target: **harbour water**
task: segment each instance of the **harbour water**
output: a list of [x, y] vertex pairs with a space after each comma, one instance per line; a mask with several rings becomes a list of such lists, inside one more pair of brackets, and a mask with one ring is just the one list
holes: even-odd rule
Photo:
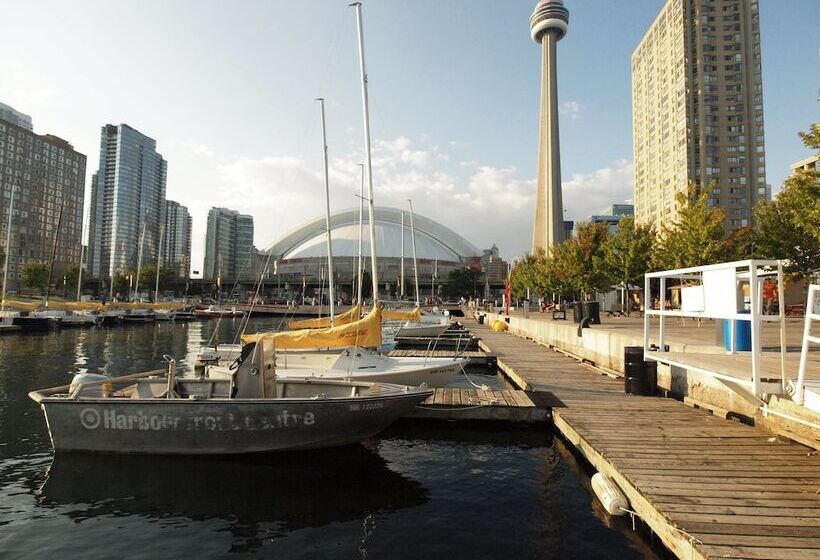
[[[224, 558], [639, 558], [654, 555], [623, 519], [606, 519], [587, 490], [588, 476], [561, 443], [545, 429], [477, 429], [448, 424], [400, 425], [363, 445], [318, 452], [264, 456], [247, 459], [65, 455], [54, 459], [41, 411], [26, 397], [29, 390], [64, 384], [77, 372], [121, 374], [162, 367], [163, 354], [178, 358], [181, 372], [190, 371], [196, 350], [212, 338], [217, 321], [57, 331], [41, 335], [11, 335], [0, 338], [0, 558]], [[240, 321], [223, 319], [218, 325], [220, 341], [232, 342]], [[249, 330], [275, 328], [278, 319], [256, 319]], [[482, 383], [499, 381], [483, 376]]]

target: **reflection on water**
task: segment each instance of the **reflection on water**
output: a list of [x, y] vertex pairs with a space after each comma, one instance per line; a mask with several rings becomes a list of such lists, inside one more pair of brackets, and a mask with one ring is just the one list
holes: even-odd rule
[[[595, 513], [581, 473], [572, 473], [571, 457], [561, 457], [548, 430], [490, 429], [465, 428], [457, 424], [399, 425], [365, 445], [317, 452], [242, 458], [183, 458], [52, 454], [42, 412], [26, 396], [29, 391], [68, 383], [75, 373], [90, 372], [116, 375], [162, 367], [164, 353], [178, 358], [181, 371], [191, 371], [196, 351], [215, 336], [222, 342], [233, 342], [241, 323], [237, 319], [58, 331], [39, 335], [13, 335], [0, 337], [0, 557], [19, 558], [222, 558], [226, 556], [300, 558], [637, 558], [647, 551], [625, 537], [618, 522], [610, 529]], [[254, 319], [250, 331], [276, 329], [278, 319]]]
[[233, 550], [256, 550], [266, 540], [308, 527], [319, 528], [330, 523], [357, 520], [369, 514], [383, 514], [423, 504], [428, 499], [420, 484], [391, 470], [383, 458], [361, 445], [336, 450], [295, 454], [283, 454], [246, 458], [211, 458], [108, 456], [66, 454], [55, 457], [38, 500], [39, 506], [50, 507], [61, 506], [69, 518], [79, 523], [103, 516], [122, 517], [136, 516], [161, 520], [171, 517], [181, 517], [196, 521], [219, 519], [225, 521], [234, 539]]

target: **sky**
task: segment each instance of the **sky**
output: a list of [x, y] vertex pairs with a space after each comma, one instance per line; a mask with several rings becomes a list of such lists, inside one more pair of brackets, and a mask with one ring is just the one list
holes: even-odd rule
[[[167, 197], [187, 206], [193, 217], [192, 268], [201, 271], [207, 214], [211, 206], [226, 206], [254, 216], [256, 246], [266, 248], [288, 231], [323, 214], [322, 146], [317, 96], [326, 98], [331, 205], [336, 210], [357, 206], [363, 148], [362, 115], [355, 14], [347, 0], [274, 1], [146, 0], [124, 2], [81, 0], [74, 2], [32, 0], [5, 4], [0, 22], [0, 100], [33, 117], [35, 133], [60, 135], [88, 157], [86, 206], [90, 197], [90, 177], [98, 168], [101, 125], [126, 123], [155, 139], [168, 164]], [[531, 242], [537, 158], [540, 51], [529, 35], [529, 19], [535, 0], [365, 0], [363, 11], [373, 150], [375, 204], [403, 208], [412, 197], [415, 211], [450, 227], [482, 249], [496, 243], [507, 260], [528, 251]], [[557, 46], [564, 207], [567, 219], [582, 220], [610, 205], [632, 199], [631, 53], [661, 8], [664, 0], [565, 0], [570, 13], [569, 33]], [[820, 12], [817, 0], [760, 0], [767, 178], [776, 193], [789, 171], [789, 164], [810, 155], [795, 133], [820, 120]]]

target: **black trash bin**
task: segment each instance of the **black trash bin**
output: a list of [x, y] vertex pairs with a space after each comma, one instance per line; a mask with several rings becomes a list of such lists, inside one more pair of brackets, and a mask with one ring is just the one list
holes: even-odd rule
[[643, 395], [648, 394], [649, 389], [645, 364], [643, 357], [643, 347], [624, 347], [624, 389], [626, 394]]
[[478, 324], [483, 325], [484, 323], [484, 315], [479, 314], [477, 320], [478, 320]]
[[601, 324], [600, 315], [600, 302], [596, 301], [588, 301], [583, 303], [583, 312], [584, 316], [590, 318], [590, 323], [595, 324]]
[[580, 323], [583, 317], [583, 306], [581, 302], [572, 302], [573, 316], [573, 323]]
[[647, 395], [655, 395], [657, 392], [657, 362], [652, 360], [644, 361], [646, 375], [647, 387]]

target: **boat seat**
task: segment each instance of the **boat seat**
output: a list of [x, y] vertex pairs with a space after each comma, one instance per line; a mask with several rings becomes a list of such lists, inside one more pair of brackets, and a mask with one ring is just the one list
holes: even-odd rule
[[166, 393], [167, 385], [167, 381], [163, 379], [139, 379], [136, 384], [136, 389], [131, 394], [131, 399], [145, 399], [158, 398], [162, 396]]

